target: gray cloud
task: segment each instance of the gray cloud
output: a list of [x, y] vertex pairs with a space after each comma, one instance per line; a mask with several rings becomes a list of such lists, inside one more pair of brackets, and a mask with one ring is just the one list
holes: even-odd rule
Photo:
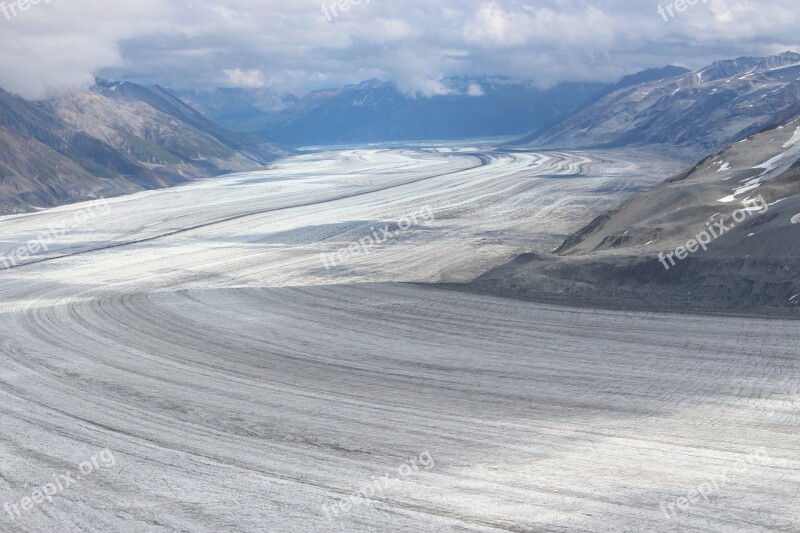
[[[7, 18], [0, 7], [0, 86], [32, 99], [56, 92], [89, 86], [95, 75], [177, 87], [260, 86], [295, 92], [356, 82], [373, 77], [396, 80], [406, 92], [427, 95], [448, 92], [441, 79], [455, 75], [503, 75], [529, 80], [545, 86], [561, 81], [608, 81], [637, 70], [671, 63], [696, 68], [717, 59], [746, 55], [765, 55], [788, 49], [800, 50], [796, 0], [700, 0], [679, 12], [673, 0], [544, 0], [527, 2], [516, 0], [367, 0], [333, 12], [334, 0], [139, 0], [130, 3], [99, 0], [42, 0]], [[1, 0], [6, 7], [19, 5], [12, 0]], [[676, 16], [659, 15], [659, 1], [666, 12]]]

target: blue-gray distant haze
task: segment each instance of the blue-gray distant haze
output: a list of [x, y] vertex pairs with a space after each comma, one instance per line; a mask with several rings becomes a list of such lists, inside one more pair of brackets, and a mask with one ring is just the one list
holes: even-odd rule
[[[266, 94], [257, 89], [231, 89], [174, 91], [188, 104], [216, 122], [234, 131], [260, 133], [281, 143], [298, 146], [372, 143], [391, 141], [463, 139], [517, 136], [533, 132], [541, 132], [582, 105], [605, 88], [606, 84], [565, 82], [544, 90], [527, 83], [504, 78], [479, 77], [442, 80], [454, 93], [423, 98], [405, 96], [395, 83], [371, 80], [355, 85], [333, 90], [313, 91], [299, 100], [295, 98], [262, 98]], [[480, 87], [479, 94], [469, 95], [471, 88]]]
[[32, 100], [68, 90], [89, 88], [96, 76], [185, 89], [220, 87], [268, 88], [279, 93], [303, 94], [311, 90], [352, 84], [375, 78], [395, 81], [405, 94], [421, 96], [448, 94], [454, 90], [443, 81], [450, 76], [504, 76], [533, 82], [546, 89], [561, 81], [609, 82], [639, 70], [673, 64], [694, 69], [718, 59], [747, 55], [765, 56], [800, 47], [796, 1], [699, 0], [693, 5], [653, 0], [554, 0], [525, 2], [514, 0], [458, 0], [364, 1], [343, 11], [331, 0], [233, 0], [222, 3], [207, 1], [139, 0], [135, 2], [111, 2], [96, 0], [49, 0], [17, 13], [0, 14], [0, 87]]

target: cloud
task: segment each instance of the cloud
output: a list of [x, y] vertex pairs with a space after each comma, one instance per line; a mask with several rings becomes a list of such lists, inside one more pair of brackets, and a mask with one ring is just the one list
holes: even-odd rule
[[480, 84], [474, 83], [475, 84], [470, 84], [467, 90], [467, 95], [474, 97], [482, 97], [485, 93]]
[[225, 87], [246, 88], [260, 88], [265, 86], [264, 77], [260, 70], [256, 69], [244, 70], [238, 68], [234, 69], [223, 69], [226, 79], [223, 83]]
[[464, 28], [464, 37], [466, 41], [478, 46], [489, 47], [511, 47], [524, 45], [528, 39], [526, 23], [530, 20], [525, 14], [509, 12], [505, 10], [496, 2], [481, 5], [477, 12]]
[[795, 0], [711, 0], [695, 3], [666, 22], [658, 12], [658, 4], [636, 0], [451, 0], [361, 1], [329, 21], [317, 0], [139, 0], [130, 3], [99, 0], [44, 0], [9, 19], [0, 14], [0, 86], [30, 98], [41, 98], [56, 92], [89, 86], [95, 75], [182, 88], [219, 86], [262, 87], [295, 92], [359, 82], [371, 78], [394, 79], [407, 94], [426, 96], [450, 93], [443, 80], [449, 76], [510, 76], [545, 86], [562, 81], [608, 81], [645, 68], [674, 64], [698, 68], [718, 59], [747, 55], [766, 55], [788, 49], [800, 50], [799, 17]]

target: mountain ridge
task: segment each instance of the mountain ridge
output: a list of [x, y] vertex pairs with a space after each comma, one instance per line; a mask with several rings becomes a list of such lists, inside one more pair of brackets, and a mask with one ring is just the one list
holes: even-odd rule
[[19, 213], [66, 203], [174, 185], [193, 179], [246, 170], [254, 170], [289, 152], [268, 139], [230, 132], [215, 124], [158, 86], [147, 87], [127, 82], [111, 82], [98, 79], [91, 89], [32, 103], [0, 89], [0, 214]]
[[663, 146], [667, 149], [680, 149], [689, 157], [698, 158], [768, 127], [775, 116], [797, 105], [800, 100], [800, 54], [793, 52], [763, 58], [749, 57], [718, 61], [698, 70], [680, 75], [620, 88], [604, 96], [589, 106], [579, 110], [545, 132], [521, 139], [516, 145], [527, 148], [559, 148], [568, 149], [615, 148], [629, 146]]

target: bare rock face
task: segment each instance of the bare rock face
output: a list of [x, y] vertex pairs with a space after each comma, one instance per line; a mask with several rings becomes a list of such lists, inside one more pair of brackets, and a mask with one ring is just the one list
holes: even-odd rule
[[111, 83], [99, 81], [91, 90], [41, 102], [29, 102], [0, 89], [0, 214], [16, 213], [81, 200], [169, 186], [196, 178], [258, 168], [287, 152], [265, 138], [236, 134], [221, 128], [158, 87], [145, 87], [129, 83]]

